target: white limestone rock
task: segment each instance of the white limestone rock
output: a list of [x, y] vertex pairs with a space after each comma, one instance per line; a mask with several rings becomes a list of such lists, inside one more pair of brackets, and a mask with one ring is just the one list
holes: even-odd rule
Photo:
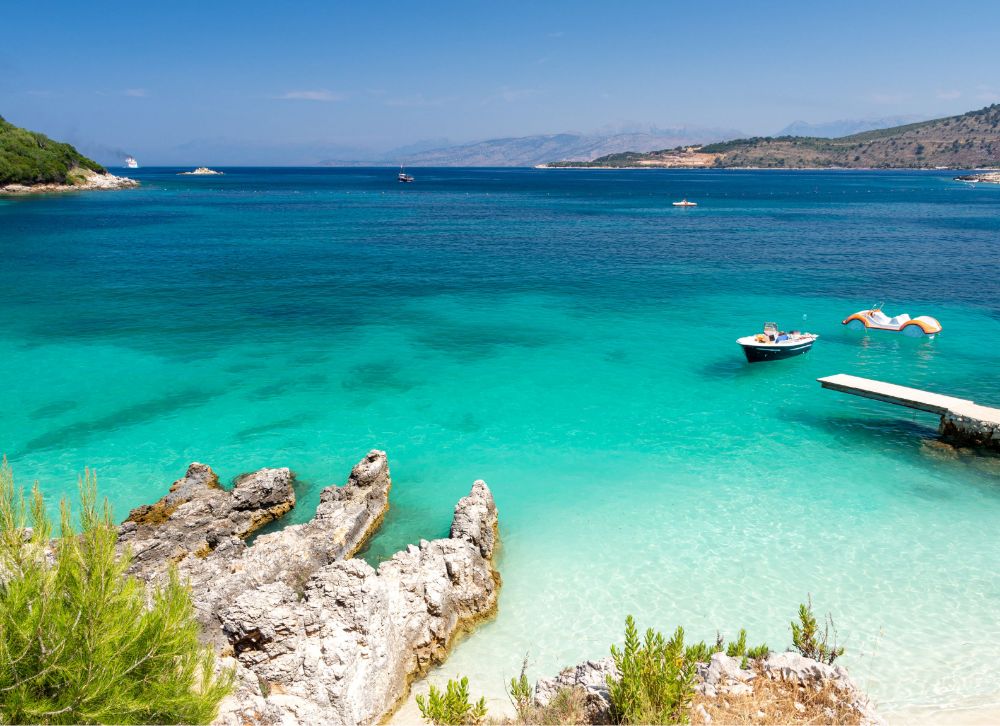
[[556, 677], [539, 679], [535, 684], [534, 695], [535, 705], [546, 706], [553, 700], [560, 690], [567, 688], [579, 688], [583, 691], [587, 722], [594, 724], [611, 724], [611, 705], [607, 682], [608, 677], [617, 678], [618, 674], [612, 658], [608, 657], [597, 661], [586, 661], [574, 667], [563, 669]]
[[236, 672], [236, 689], [221, 705], [218, 724], [367, 724], [384, 719], [406, 695], [411, 680], [445, 657], [455, 635], [495, 612], [500, 580], [491, 563], [497, 536], [497, 511], [489, 487], [479, 480], [456, 507], [450, 537], [409, 546], [376, 569], [351, 557], [380, 524], [388, 505], [391, 480], [385, 452], [372, 451], [353, 469], [346, 485], [324, 489], [314, 519], [257, 538], [251, 546], [242, 541], [250, 532], [288, 510], [294, 502], [293, 476], [288, 469], [265, 469], [238, 479], [232, 491], [223, 490], [209, 467], [195, 463], [157, 504], [136, 509], [120, 529], [120, 546], [136, 550], [133, 573], [153, 583], [164, 576], [170, 563], [176, 562], [181, 576], [190, 582], [195, 609], [206, 635]]

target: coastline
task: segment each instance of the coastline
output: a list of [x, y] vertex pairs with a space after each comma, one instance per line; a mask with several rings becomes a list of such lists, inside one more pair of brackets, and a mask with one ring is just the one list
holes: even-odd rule
[[1000, 171], [980, 171], [978, 169], [976, 173], [955, 177], [956, 181], [976, 183], [983, 183], [1000, 184]]
[[[734, 170], [753, 171], [780, 171], [784, 172], [795, 171], [885, 171], [908, 172], [945, 172], [966, 171], [961, 168], [891, 167], [850, 167], [844, 166], [782, 167], [728, 166], [706, 166], [694, 165], [688, 166], [670, 165], [656, 166], [652, 165], [636, 166], [554, 166], [546, 164], [539, 164], [532, 168], [543, 170], [594, 170], [598, 171], [653, 170], [675, 170], [692, 171], [697, 170], [720, 171]], [[996, 183], [1000, 183], [1000, 172], [993, 172], [997, 179], [965, 179], [959, 178], [956, 180]], [[990, 172], [975, 176], [991, 176]]]
[[141, 182], [127, 177], [121, 177], [108, 173], [103, 174], [87, 170], [78, 170], [73, 172], [77, 178], [83, 177], [79, 183], [73, 184], [64, 184], [50, 183], [27, 185], [16, 183], [0, 187], [0, 196], [22, 196], [38, 194], [60, 193], [78, 191], [105, 190], [116, 190], [139, 187]]

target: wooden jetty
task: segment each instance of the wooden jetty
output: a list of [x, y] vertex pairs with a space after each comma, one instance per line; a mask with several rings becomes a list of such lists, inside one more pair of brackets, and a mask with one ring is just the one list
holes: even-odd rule
[[943, 437], [958, 443], [985, 447], [1000, 450], [1000, 409], [979, 405], [973, 401], [871, 379], [845, 374], [838, 374], [817, 379], [824, 388], [932, 413], [940, 416], [939, 432]]

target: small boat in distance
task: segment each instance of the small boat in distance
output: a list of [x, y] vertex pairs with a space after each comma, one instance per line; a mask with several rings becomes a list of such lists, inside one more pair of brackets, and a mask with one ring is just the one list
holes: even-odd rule
[[942, 326], [938, 320], [930, 316], [920, 316], [911, 319], [908, 314], [901, 314], [890, 318], [882, 310], [882, 302], [869, 309], [859, 311], [845, 318], [842, 323], [852, 329], [870, 329], [900, 332], [912, 337], [917, 337], [924, 335], [932, 337], [936, 334], [941, 332]]
[[692, 207], [697, 206], [697, 202], [690, 202], [685, 198], [678, 202], [673, 202], [672, 205], [676, 207]]
[[780, 331], [776, 323], [772, 322], [765, 322], [762, 333], [741, 337], [736, 342], [742, 347], [748, 362], [752, 363], [773, 360], [778, 360], [807, 353], [819, 336], [808, 332], [793, 331], [787, 332]]
[[125, 157], [125, 167], [130, 169], [134, 169], [138, 168], [138, 164], [136, 160], [133, 156], [130, 155]]
[[400, 171], [397, 177], [398, 181], [404, 183], [410, 183], [414, 181], [414, 177], [405, 173], [403, 166], [401, 166]]

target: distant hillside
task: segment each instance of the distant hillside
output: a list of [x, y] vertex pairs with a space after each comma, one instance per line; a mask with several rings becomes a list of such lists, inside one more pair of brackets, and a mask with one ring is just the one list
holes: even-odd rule
[[17, 127], [0, 117], [0, 187], [10, 184], [21, 184], [30, 185], [48, 183], [66, 184], [73, 169], [84, 169], [102, 173], [106, 171], [101, 165], [82, 155], [71, 145], [54, 141], [42, 134]]
[[640, 132], [601, 134], [579, 134], [569, 133], [493, 139], [484, 141], [424, 150], [406, 154], [398, 153], [376, 159], [360, 160], [330, 159], [319, 163], [324, 166], [375, 166], [403, 164], [409, 166], [534, 166], [553, 159], [568, 160], [591, 160], [604, 155], [627, 150], [647, 151], [674, 146], [707, 143], [733, 137], [734, 131], [724, 129], [678, 128], [674, 129], [652, 129]]
[[761, 168], [813, 168], [832, 167], [855, 168], [970, 168], [1000, 166], [1000, 103], [961, 115], [861, 133], [833, 139], [789, 136], [740, 139], [688, 148], [677, 148], [647, 153], [632, 153], [604, 156], [586, 164], [557, 162], [548, 166], [640, 167], [683, 168], [710, 166], [718, 168], [748, 167]]
[[899, 126], [925, 120], [927, 116], [896, 116], [876, 119], [848, 119], [817, 123], [810, 123], [803, 121], [796, 121], [788, 125], [775, 135], [780, 136], [807, 136], [825, 138], [837, 138], [873, 130], [877, 130]]

